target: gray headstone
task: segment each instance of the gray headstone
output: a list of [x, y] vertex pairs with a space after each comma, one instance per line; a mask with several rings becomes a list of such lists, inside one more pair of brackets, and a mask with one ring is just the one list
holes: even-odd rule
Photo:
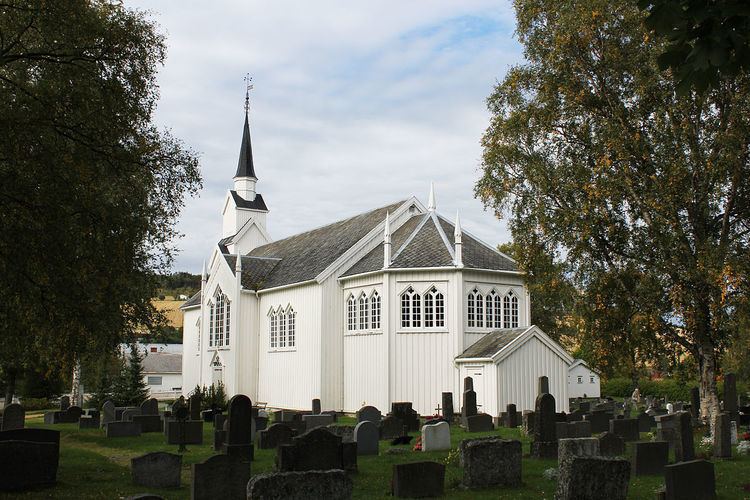
[[200, 420], [201, 418], [200, 414], [201, 410], [201, 404], [202, 402], [200, 394], [193, 394], [189, 399], [188, 407], [189, 409], [190, 420]]
[[557, 487], [555, 498], [559, 500], [626, 500], [630, 475], [630, 464], [627, 459], [596, 457], [574, 457], [559, 468]]
[[363, 421], [356, 425], [354, 429], [354, 440], [357, 444], [357, 453], [360, 455], [378, 455], [379, 451], [379, 429], [374, 423], [367, 421]]
[[413, 463], [398, 464], [393, 465], [392, 482], [392, 496], [399, 498], [422, 498], [427, 497], [431, 498], [443, 496], [445, 476], [445, 465], [437, 462], [415, 462]]
[[247, 484], [247, 500], [283, 499], [292, 500], [324, 499], [329, 500], [348, 500], [352, 498], [353, 484], [351, 480], [343, 470], [333, 470], [329, 471], [316, 471], [267, 473], [254, 476]]
[[589, 437], [587, 438], [564, 438], [558, 440], [558, 464], [561, 465], [575, 457], [591, 457], [600, 456], [599, 447], [599, 440], [596, 438]]
[[[342, 442], [341, 437], [334, 435], [325, 428], [316, 428], [292, 439], [294, 443], [287, 445], [280, 445], [277, 449], [277, 469], [282, 472], [291, 471], [323, 470], [340, 469], [344, 468]], [[356, 460], [356, 448], [354, 452]]]
[[182, 456], [164, 452], [153, 452], [137, 457], [131, 459], [131, 471], [133, 482], [137, 485], [152, 488], [180, 488], [180, 476], [182, 464]]
[[249, 461], [253, 459], [254, 453], [253, 447], [252, 418], [252, 404], [250, 399], [246, 395], [239, 394], [232, 397], [228, 403], [227, 430], [225, 447], [227, 455], [235, 455]]
[[320, 399], [317, 399], [317, 398], [312, 400], [312, 413], [313, 415], [317, 415], [321, 413], [321, 404]]
[[60, 411], [66, 411], [70, 406], [70, 397], [68, 396], [62, 396], [60, 399]]
[[[349, 442], [354, 442], [354, 426], [342, 425], [330, 425], [325, 427], [333, 434], [338, 436], [342, 438], [342, 443]], [[378, 429], [377, 425], [375, 429]]]
[[442, 417], [449, 423], [453, 421], [454, 413], [453, 396], [453, 392], [442, 392]]
[[472, 377], [468, 376], [464, 378], [463, 385], [463, 392], [469, 391], [473, 391], [474, 390], [473, 379]]
[[668, 465], [664, 468], [664, 472], [666, 491], [666, 500], [711, 500], [716, 498], [716, 488], [714, 468], [714, 464], [705, 460], [693, 460], [695, 461], [681, 462], [672, 465]]
[[196, 445], [203, 444], [203, 420], [188, 420], [178, 419], [165, 422], [165, 432], [167, 439], [167, 444], [174, 445], [185, 445], [189, 444]]
[[357, 422], [368, 421], [375, 423], [377, 425], [379, 425], [382, 419], [382, 413], [376, 407], [370, 406], [363, 406], [357, 413]]
[[128, 408], [123, 411], [121, 416], [121, 420], [124, 421], [132, 421], [134, 415], [141, 415], [141, 409], [139, 408]]
[[132, 415], [132, 421], [139, 424], [141, 428], [141, 433], [148, 433], [163, 432], [163, 422], [160, 416], [158, 415]]
[[224, 426], [224, 422], [226, 421], [226, 415], [220, 413], [218, 414], [214, 414], [213, 418], [213, 422], [214, 428], [219, 430], [223, 430]]
[[636, 476], [643, 475], [660, 475], [664, 473], [664, 467], [668, 464], [669, 452], [669, 444], [664, 441], [651, 441], [647, 442], [638, 442], [634, 443], [633, 454], [633, 472]]
[[472, 390], [468, 390], [463, 393], [462, 420], [464, 421], [464, 425], [466, 425], [465, 420], [469, 417], [477, 414], [476, 392]]
[[259, 449], [273, 449], [282, 444], [291, 444], [294, 436], [294, 430], [286, 424], [276, 423], [270, 426], [265, 430], [259, 432]]
[[621, 437], [626, 442], [639, 440], [640, 436], [639, 432], [638, 419], [616, 419], [610, 421], [610, 427], [609, 431]]
[[625, 441], [620, 437], [610, 432], [604, 432], [599, 437], [599, 448], [601, 456], [610, 457], [614, 457], [623, 456], [625, 452]]
[[399, 418], [392, 416], [385, 416], [381, 422], [380, 429], [380, 433], [381, 439], [394, 439], [403, 435], [404, 424]]
[[14, 403], [4, 407], [1, 430], [3, 431], [21, 429], [25, 427], [25, 411], [21, 405], [16, 403]]
[[102, 425], [106, 425], [107, 423], [115, 421], [115, 405], [113, 402], [108, 400], [103, 404], [102, 409], [102, 420], [101, 418]]
[[585, 415], [584, 420], [591, 422], [591, 427], [592, 433], [597, 433], [605, 432], [609, 431], [609, 423], [611, 415], [605, 411], [593, 411], [591, 414]]
[[233, 499], [246, 498], [248, 481], [251, 477], [251, 463], [235, 456], [219, 454], [211, 457], [201, 463], [192, 464], [191, 491], [191, 500], [213, 500], [222, 498]]
[[494, 430], [494, 427], [492, 419], [490, 415], [483, 413], [478, 414], [466, 417], [465, 422], [465, 427], [467, 432], [486, 432]]
[[106, 438], [131, 437], [136, 437], [141, 435], [141, 431], [140, 424], [127, 421], [117, 421], [106, 424], [105, 431]]
[[505, 425], [510, 428], [514, 428], [519, 426], [517, 409], [515, 404], [508, 404], [506, 407], [507, 421], [506, 419]]
[[522, 448], [520, 441], [495, 438], [487, 439], [465, 440], [460, 443], [461, 462], [463, 466], [463, 485], [468, 488], [484, 488], [492, 486], [506, 486], [513, 487], [521, 485], [521, 470]]
[[714, 421], [713, 448], [713, 453], [716, 458], [731, 458], [732, 454], [731, 438], [730, 417], [729, 413], [721, 413], [715, 416]]
[[446, 421], [441, 421], [433, 424], [427, 424], [422, 427], [422, 451], [433, 451], [450, 450], [451, 448], [450, 426]]
[[158, 415], [158, 401], [154, 398], [150, 398], [145, 401], [140, 405], [141, 415]]
[[521, 421], [521, 431], [523, 435], [529, 436], [533, 435], [534, 429], [535, 415], [533, 411], [528, 410], [524, 410], [522, 414]]
[[318, 414], [316, 415], [306, 415], [302, 416], [303, 421], [305, 424], [305, 429], [308, 431], [320, 427], [324, 427], [333, 424], [334, 421], [333, 416], [325, 414]]
[[[43, 486], [50, 486], [55, 484], [59, 458], [59, 443], [49, 442], [41, 442], [14, 440], [1, 440], [0, 445], [0, 491], [23, 491]], [[24, 431], [21, 429], [10, 431], [4, 431], [9, 433]]]
[[79, 420], [79, 429], [100, 429], [100, 420], [99, 416], [95, 417], [91, 416], [81, 416]]
[[540, 376], [538, 379], [538, 395], [546, 394], [550, 392], [549, 389], [549, 380], [547, 376]]
[[675, 414], [675, 430], [676, 440], [674, 444], [675, 461], [690, 461], [695, 458], [694, 447], [694, 441], [692, 425], [692, 417], [690, 413], [685, 411], [680, 411]]

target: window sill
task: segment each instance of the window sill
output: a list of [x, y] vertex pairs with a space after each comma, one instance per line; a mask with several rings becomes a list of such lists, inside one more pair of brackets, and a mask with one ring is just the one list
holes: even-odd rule
[[448, 329], [439, 329], [426, 328], [422, 329], [405, 329], [397, 330], [395, 334], [446, 334], [450, 333]]
[[271, 353], [275, 353], [292, 352], [296, 352], [296, 347], [292, 347], [294, 348], [280, 348], [270, 349], [266, 352]]
[[375, 330], [371, 331], [350, 331], [344, 334], [345, 337], [369, 336], [376, 335], [382, 335], [382, 330]]

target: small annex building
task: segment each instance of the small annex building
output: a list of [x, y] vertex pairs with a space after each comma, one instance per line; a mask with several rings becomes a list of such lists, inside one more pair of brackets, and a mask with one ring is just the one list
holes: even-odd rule
[[599, 373], [588, 366], [584, 360], [580, 359], [575, 359], [569, 367], [567, 379], [568, 383], [568, 398], [597, 398], [601, 396], [600, 377]]
[[538, 386], [538, 377], [548, 376], [550, 393], [555, 395], [557, 412], [568, 411], [568, 387], [566, 383], [569, 365], [573, 362], [573, 358], [557, 343], [536, 326], [532, 325], [527, 327], [498, 329], [488, 333], [457, 357], [455, 363], [459, 369], [461, 379], [471, 375], [480, 410], [494, 416], [505, 410], [507, 404], [515, 404], [518, 411], [534, 409]]

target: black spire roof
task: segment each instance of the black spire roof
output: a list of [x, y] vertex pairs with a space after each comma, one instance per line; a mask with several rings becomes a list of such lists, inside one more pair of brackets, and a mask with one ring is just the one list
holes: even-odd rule
[[250, 135], [248, 113], [246, 112], [242, 139], [237, 170], [234, 177], [252, 177], [257, 179], [254, 169], [253, 159]]

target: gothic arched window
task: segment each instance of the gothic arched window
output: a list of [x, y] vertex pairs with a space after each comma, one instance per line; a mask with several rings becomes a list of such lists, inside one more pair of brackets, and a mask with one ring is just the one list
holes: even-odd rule
[[443, 294], [440, 292], [434, 286], [424, 294], [425, 315], [425, 328], [431, 328], [435, 327], [440, 328], [445, 327], [445, 303]]
[[504, 328], [517, 328], [519, 324], [519, 308], [518, 299], [513, 291], [509, 291], [504, 298], [503, 302], [504, 304], [503, 318]]
[[502, 328], [502, 306], [501, 308], [502, 300], [501, 298], [494, 289], [486, 297], [485, 303], [486, 305], [486, 326], [489, 328]]
[[286, 314], [287, 316], [287, 347], [296, 347], [296, 313], [290, 306]]
[[476, 287], [468, 294], [467, 322], [469, 327], [473, 327], [484, 328], [485, 323], [484, 318], [484, 298], [481, 292]]
[[362, 292], [359, 297], [358, 304], [359, 312], [358, 310], [359, 324], [359, 330], [367, 330], [369, 323], [368, 311], [369, 313], [368, 303], [368, 299], [364, 292]]
[[351, 293], [347, 301], [347, 331], [352, 331], [356, 329], [356, 301], [353, 295]]
[[229, 345], [229, 336], [231, 303], [221, 289], [217, 288], [213, 298], [213, 301], [209, 302], [210, 311], [209, 344], [210, 347], [220, 347]]
[[421, 327], [421, 301], [420, 296], [411, 286], [401, 294], [401, 328], [417, 328]]
[[371, 329], [380, 329], [381, 325], [381, 298], [376, 290], [374, 291], [370, 299], [371, 307]]

